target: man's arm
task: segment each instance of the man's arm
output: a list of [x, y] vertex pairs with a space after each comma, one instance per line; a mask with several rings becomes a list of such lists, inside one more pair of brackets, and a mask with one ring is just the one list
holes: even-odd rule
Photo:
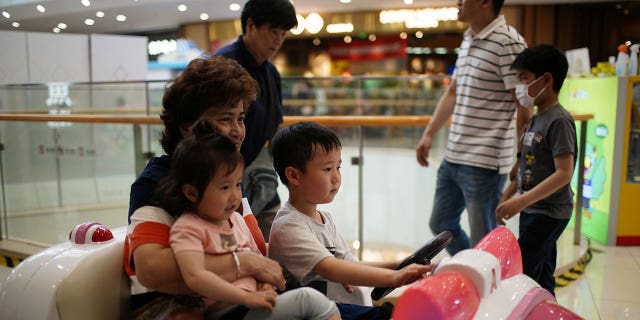
[[434, 112], [434, 113], [424, 131], [421, 139], [416, 148], [416, 156], [418, 163], [422, 166], [428, 166], [428, 156], [431, 145], [431, 140], [433, 136], [451, 116], [455, 105], [456, 93], [456, 80], [453, 80], [448, 88], [439, 101]]

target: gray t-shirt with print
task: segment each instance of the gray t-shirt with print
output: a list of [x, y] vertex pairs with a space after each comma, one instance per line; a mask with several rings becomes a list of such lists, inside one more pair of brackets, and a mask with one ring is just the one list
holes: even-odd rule
[[[554, 157], [571, 152], [574, 156], [574, 166], [577, 148], [575, 123], [572, 117], [561, 105], [557, 105], [533, 116], [527, 126], [522, 138], [523, 145], [521, 157], [519, 161], [518, 184], [518, 191], [522, 193], [532, 189], [555, 172]], [[573, 203], [573, 193], [569, 183], [545, 198], [524, 209], [526, 213], [544, 214], [550, 217], [558, 219], [569, 219], [572, 213]]]

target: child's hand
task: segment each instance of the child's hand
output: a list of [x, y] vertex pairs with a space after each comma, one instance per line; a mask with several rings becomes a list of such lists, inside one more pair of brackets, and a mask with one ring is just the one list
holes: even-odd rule
[[347, 284], [342, 284], [344, 289], [349, 293], [353, 293], [354, 291], [353, 287], [351, 285]]
[[261, 282], [263, 283], [258, 283], [257, 288], [258, 291], [276, 290], [275, 286], [269, 283]]
[[423, 278], [426, 273], [432, 271], [435, 266], [431, 264], [427, 265], [411, 264], [395, 272], [392, 280], [393, 282], [392, 287], [399, 287], [408, 284], [412, 283]]
[[277, 294], [274, 290], [266, 290], [262, 291], [248, 292], [243, 300], [242, 304], [248, 308], [252, 309], [253, 308], [265, 308], [271, 311], [275, 305]]
[[510, 199], [499, 203], [498, 207], [496, 209], [495, 215], [497, 223], [501, 225], [505, 225], [505, 219], [509, 219], [524, 209], [524, 205], [522, 201], [522, 196], [516, 196]]

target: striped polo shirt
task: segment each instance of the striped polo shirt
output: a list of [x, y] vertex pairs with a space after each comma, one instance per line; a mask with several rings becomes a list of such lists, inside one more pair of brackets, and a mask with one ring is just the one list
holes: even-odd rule
[[456, 82], [456, 99], [445, 157], [448, 162], [496, 170], [503, 174], [508, 173], [512, 165], [515, 129], [514, 117], [516, 106], [510, 91], [516, 84], [515, 71], [509, 69], [517, 55], [527, 47], [525, 41], [516, 29], [506, 24], [504, 16], [500, 15], [474, 37], [470, 29], [465, 32], [460, 48], [453, 77]]

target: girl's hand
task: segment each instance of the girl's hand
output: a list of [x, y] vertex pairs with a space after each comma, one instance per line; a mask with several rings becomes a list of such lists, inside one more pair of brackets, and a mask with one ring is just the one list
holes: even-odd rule
[[269, 283], [264, 283], [258, 283], [257, 290], [259, 291], [274, 290], [274, 291], [276, 290], [275, 286]]
[[434, 265], [431, 264], [427, 265], [411, 264], [395, 272], [392, 281], [392, 287], [399, 287], [408, 284], [412, 283], [423, 278], [427, 272], [433, 271]]
[[272, 312], [276, 300], [277, 294], [274, 290], [263, 290], [265, 291], [247, 292], [243, 300], [242, 304], [248, 308], [252, 309], [253, 308], [265, 308]]

